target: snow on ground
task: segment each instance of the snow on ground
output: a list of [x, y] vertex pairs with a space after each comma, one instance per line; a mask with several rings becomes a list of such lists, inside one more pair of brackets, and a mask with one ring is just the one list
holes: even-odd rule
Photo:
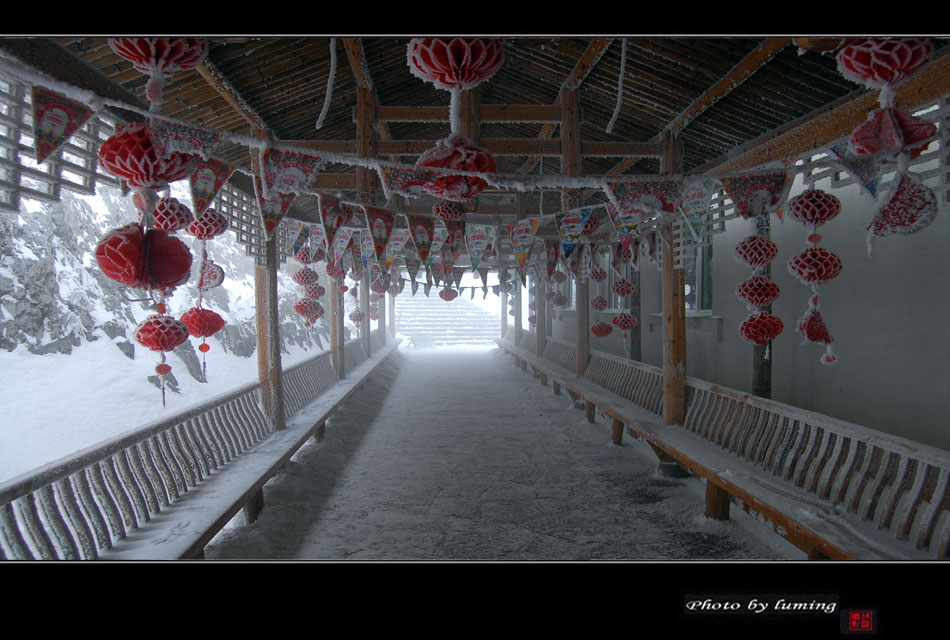
[[[258, 380], [257, 357], [241, 357], [225, 353], [216, 342], [206, 356], [208, 383], [200, 383], [188, 374], [185, 364], [174, 354], [166, 356], [179, 383], [180, 394], [166, 390], [166, 407], [162, 406], [161, 391], [147, 380], [159, 362], [159, 355], [137, 346], [135, 359], [125, 358], [104, 333], [99, 340], [81, 345], [70, 354], [33, 355], [23, 348], [10, 351], [0, 350], [0, 405], [3, 409], [0, 424], [0, 483], [156, 420], [167, 418], [205, 400]], [[281, 358], [284, 368], [317, 355], [317, 351], [293, 347]]]
[[646, 446], [625, 435], [622, 447], [611, 444], [610, 423], [601, 417], [592, 425], [566, 394], [557, 396], [496, 349], [402, 349], [328, 422], [324, 439], [304, 446], [281, 473], [264, 486], [265, 507], [257, 521], [246, 526], [240, 516], [206, 548], [206, 559], [521, 561], [723, 559], [799, 559], [801, 554], [736, 508], [730, 521], [714, 521], [703, 517], [703, 486], [696, 478], [676, 479], [658, 475], [655, 457]]

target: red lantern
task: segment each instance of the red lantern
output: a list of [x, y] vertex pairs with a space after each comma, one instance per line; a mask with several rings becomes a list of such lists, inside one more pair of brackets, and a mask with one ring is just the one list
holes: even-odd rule
[[603, 311], [608, 306], [608, 301], [602, 296], [597, 296], [591, 300], [591, 307], [598, 311]]
[[502, 65], [504, 58], [504, 49], [500, 40], [493, 38], [413, 38], [408, 45], [407, 58], [411, 73], [422, 80], [430, 82], [438, 88], [446, 90], [465, 90], [473, 88], [493, 75]]
[[146, 88], [146, 94], [151, 102], [158, 103], [162, 102], [162, 88], [166, 78], [177, 72], [197, 67], [208, 53], [208, 40], [196, 38], [144, 37], [134, 38], [109, 38], [110, 48], [118, 55], [132, 63], [137, 70], [148, 75], [150, 79]]
[[308, 319], [315, 320], [322, 316], [324, 311], [321, 305], [312, 298], [305, 298], [295, 303], [293, 307], [294, 311]]
[[386, 292], [388, 287], [387, 284], [386, 279], [383, 278], [379, 278], [372, 283], [370, 287], [371, 291], [378, 294], [382, 294]]
[[137, 327], [134, 334], [137, 341], [141, 345], [154, 351], [170, 351], [182, 344], [188, 339], [189, 335], [188, 327], [182, 322], [170, 316], [157, 314], [150, 316]]
[[617, 296], [626, 296], [632, 294], [635, 290], [635, 286], [629, 281], [625, 279], [617, 280], [612, 286], [611, 289]]
[[166, 197], [159, 200], [152, 213], [153, 223], [156, 228], [171, 232], [179, 230], [186, 227], [192, 222], [193, 216], [191, 210], [185, 205], [176, 199], [170, 197]]
[[823, 248], [814, 246], [808, 248], [798, 255], [792, 258], [788, 264], [788, 268], [791, 274], [797, 277], [802, 283], [812, 285], [825, 283], [838, 276], [842, 269], [842, 262], [837, 255]]
[[180, 153], [170, 153], [167, 158], [159, 158], [156, 153], [146, 125], [139, 123], [131, 123], [120, 128], [100, 146], [98, 157], [99, 163], [111, 174], [126, 181], [132, 189], [162, 189], [170, 183], [187, 178], [194, 170], [197, 164], [197, 156]]
[[439, 297], [448, 302], [449, 301], [454, 300], [458, 296], [458, 292], [456, 290], [449, 288], [444, 288], [439, 292]]
[[870, 87], [880, 87], [901, 82], [921, 69], [929, 60], [933, 52], [933, 46], [928, 38], [862, 38], [846, 40], [837, 56], [838, 69], [844, 77]]
[[306, 298], [317, 299], [322, 297], [326, 292], [325, 288], [318, 284], [314, 283], [307, 285], [306, 284], [305, 293]]
[[758, 345], [764, 345], [777, 336], [783, 331], [784, 325], [779, 317], [764, 312], [760, 312], [749, 316], [741, 325], [739, 331], [741, 337], [748, 342]]
[[788, 204], [790, 215], [801, 223], [817, 227], [836, 217], [840, 213], [841, 207], [840, 200], [833, 195], [818, 189], [810, 189], [790, 200]]
[[294, 273], [292, 277], [293, 281], [299, 285], [304, 286], [316, 283], [318, 280], [318, 273], [307, 267], [303, 267]]
[[556, 283], [564, 283], [567, 279], [567, 275], [561, 271], [556, 271], [551, 275], [551, 280]]
[[197, 239], [206, 240], [222, 234], [228, 230], [228, 220], [225, 216], [214, 209], [208, 208], [200, 217], [196, 219], [185, 229], [188, 233], [194, 235]]
[[344, 272], [342, 268], [339, 264], [330, 262], [327, 266], [326, 269], [327, 274], [332, 278], [341, 282], [344, 278]]
[[143, 232], [139, 224], [131, 224], [112, 231], [97, 245], [96, 252], [97, 261], [104, 274], [122, 284], [135, 288], [169, 289], [183, 283], [190, 274], [192, 256], [187, 246], [178, 239], [159, 229], [153, 229]]
[[223, 329], [226, 323], [222, 317], [217, 313], [209, 309], [194, 307], [185, 312], [180, 319], [186, 326], [191, 336], [205, 338], [210, 336]]
[[354, 311], [349, 314], [349, 318], [355, 323], [360, 323], [366, 316], [360, 311]]
[[464, 212], [458, 203], [446, 200], [443, 200], [433, 206], [432, 211], [434, 216], [443, 220], [456, 220], [462, 217]]
[[552, 300], [552, 304], [555, 306], [562, 307], [567, 305], [568, 300], [566, 296], [562, 293], [557, 293]]
[[312, 263], [313, 261], [309, 247], [305, 246], [299, 249], [293, 256], [296, 261], [306, 265]]
[[532, 315], [527, 318], [528, 323], [533, 324], [531, 325], [536, 324], [537, 318], [536, 320], [536, 316]]
[[611, 322], [619, 328], [625, 331], [637, 325], [636, 317], [627, 313], [621, 313], [614, 317]]
[[602, 338], [605, 337], [611, 333], [613, 329], [613, 326], [604, 322], [598, 322], [591, 327], [591, 332], [598, 337]]
[[765, 277], [760, 275], [756, 275], [739, 284], [736, 290], [736, 296], [755, 307], [767, 305], [779, 297], [780, 293], [780, 289], [779, 285]]
[[590, 277], [595, 281], [600, 282], [607, 278], [607, 272], [600, 266], [596, 264], [592, 266], [590, 273]]
[[754, 267], [762, 266], [774, 259], [778, 251], [777, 245], [769, 239], [762, 236], [754, 235], [746, 238], [736, 246], [735, 251], [738, 258], [747, 264]]
[[[436, 146], [423, 153], [417, 160], [416, 166], [434, 167], [484, 173], [493, 173], [497, 170], [495, 162], [486, 150], [476, 146], [470, 141], [460, 136], [455, 135], [437, 142]], [[488, 182], [476, 176], [460, 175], [445, 175], [423, 185], [424, 190], [432, 195], [448, 200], [459, 202], [470, 200], [476, 196], [488, 186]]]

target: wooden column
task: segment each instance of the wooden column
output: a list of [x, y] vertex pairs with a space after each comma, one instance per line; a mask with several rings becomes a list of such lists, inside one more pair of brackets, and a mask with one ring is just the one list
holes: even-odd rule
[[369, 312], [369, 287], [370, 269], [364, 268], [362, 271], [359, 287], [359, 307], [363, 317], [360, 323], [360, 337], [364, 352], [368, 358], [371, 354], [371, 328]]
[[[374, 125], [375, 109], [375, 93], [371, 86], [357, 86], [356, 123], [358, 156], [366, 158], [373, 158], [376, 154], [377, 139]], [[374, 204], [377, 175], [374, 170], [364, 167], [357, 167], [357, 189], [360, 202], [366, 204]]]
[[[575, 89], [561, 91], [561, 151], [562, 174], [566, 176], [581, 176], [580, 136], [580, 111], [579, 92]], [[576, 333], [575, 346], [576, 357], [575, 374], [582, 377], [590, 360], [589, 346], [590, 329], [589, 324], [589, 285], [586, 280], [575, 282]], [[562, 208], [566, 210], [581, 206], [580, 195], [577, 190], [565, 190], [562, 194]]]
[[515, 312], [514, 319], [514, 341], [519, 346], [523, 335], [522, 316], [522, 286], [520, 281], [516, 276], [513, 280], [514, 285], [513, 304], [513, 308]]
[[535, 305], [535, 320], [536, 348], [536, 355], [542, 357], [546, 346], [547, 326], [547, 310], [546, 306], [547, 302], [545, 296], [547, 288], [546, 282], [540, 278], [536, 278], [534, 284], [535, 288], [535, 292], [533, 300]]
[[637, 319], [637, 323], [629, 330], [628, 344], [629, 358], [634, 361], [642, 362], [642, 342], [641, 337], [642, 315], [640, 292], [640, 271], [627, 264], [626, 270], [628, 275], [627, 278], [635, 287], [633, 292], [630, 297], [630, 308], [629, 312]]
[[385, 345], [387, 341], [386, 336], [387, 313], [386, 310], [386, 296], [389, 295], [387, 291], [379, 295], [380, 297], [378, 305], [379, 313], [379, 317], [377, 327], [381, 342], [381, 345]]
[[[684, 424], [686, 412], [686, 342], [685, 319], [685, 297], [684, 293], [685, 273], [683, 269], [675, 269], [671, 244], [666, 244], [662, 247], [663, 281], [663, 308], [664, 330], [663, 360], [664, 400], [663, 404], [664, 425]], [[662, 231], [672, 244], [672, 238], [668, 227]]]
[[339, 291], [340, 281], [330, 278], [330, 285], [328, 293], [329, 298], [330, 328], [330, 339], [331, 361], [339, 379], [343, 379], [345, 375], [343, 344], [344, 344], [343, 302], [342, 298], [343, 293]]
[[511, 339], [507, 336], [508, 328], [508, 313], [507, 294], [502, 290], [500, 290], [501, 321], [500, 325], [501, 337], [505, 339]]
[[[387, 293], [389, 305], [389, 332], [391, 337], [395, 338], [396, 334], [395, 300], [396, 298], [394, 295]], [[385, 335], [383, 337], [383, 345], [386, 341]]]
[[265, 242], [266, 253], [264, 264], [258, 264], [255, 269], [255, 292], [258, 368], [262, 408], [273, 428], [279, 430], [285, 428], [285, 415], [282, 388], [282, 370], [280, 348], [277, 284], [277, 253], [276, 236]]

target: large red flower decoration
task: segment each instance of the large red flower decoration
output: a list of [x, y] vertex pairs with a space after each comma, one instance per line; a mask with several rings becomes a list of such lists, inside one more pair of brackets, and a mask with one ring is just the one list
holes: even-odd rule
[[932, 123], [895, 108], [877, 109], [869, 115], [868, 119], [854, 130], [849, 141], [850, 150], [854, 155], [873, 154], [879, 153], [895, 156], [903, 151], [911, 158], [915, 158], [929, 147], [929, 140], [937, 134], [937, 127]]
[[187, 178], [197, 166], [197, 156], [180, 153], [171, 153], [165, 158], [161, 158], [157, 155], [146, 125], [141, 123], [131, 123], [120, 128], [100, 146], [98, 157], [99, 162], [111, 175], [125, 180], [130, 187], [137, 189], [162, 189], [170, 183]]
[[880, 87], [901, 82], [921, 69], [929, 60], [933, 52], [933, 46], [928, 38], [861, 38], [846, 40], [837, 56], [838, 68], [844, 77], [870, 87]]
[[493, 75], [502, 65], [504, 58], [503, 42], [494, 38], [412, 38], [407, 49], [407, 60], [411, 73], [422, 80], [430, 82], [438, 88], [446, 90], [465, 90], [473, 88]]
[[[486, 150], [476, 146], [466, 138], [455, 135], [437, 142], [435, 147], [423, 153], [416, 161], [417, 166], [433, 167], [483, 173], [495, 173], [496, 163]], [[488, 186], [488, 182], [478, 176], [462, 175], [446, 175], [423, 184], [424, 190], [430, 194], [448, 200], [459, 202], [470, 200], [476, 196]]]
[[118, 55], [132, 63], [133, 67], [150, 77], [146, 90], [149, 101], [158, 103], [162, 102], [162, 88], [167, 77], [177, 72], [194, 68], [199, 65], [208, 53], [208, 40], [198, 38], [141, 37], [109, 38], [110, 48]]

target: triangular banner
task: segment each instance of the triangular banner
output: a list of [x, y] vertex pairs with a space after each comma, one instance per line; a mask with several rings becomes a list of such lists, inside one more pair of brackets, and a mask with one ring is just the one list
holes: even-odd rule
[[592, 209], [587, 208], [558, 215], [556, 218], [558, 232], [561, 239], [562, 253], [564, 258], [569, 258], [575, 247], [578, 239], [583, 231], [587, 221], [592, 213]]
[[393, 228], [394, 220], [394, 213], [384, 209], [373, 207], [363, 206], [366, 215], [368, 228], [371, 234], [377, 260], [382, 264], [384, 260], [385, 251]]
[[845, 141], [828, 147], [833, 156], [841, 168], [862, 188], [865, 193], [873, 199], [877, 198], [880, 182], [880, 178], [884, 171], [895, 164], [891, 159], [874, 154], [852, 156], [849, 150], [849, 143]]
[[726, 193], [735, 205], [737, 211], [742, 218], [748, 218], [759, 215], [766, 215], [778, 211], [784, 202], [791, 186], [792, 181], [788, 173], [784, 170], [770, 170], [720, 178], [721, 183]]
[[559, 258], [559, 245], [558, 241], [551, 239], [544, 239], [545, 255], [545, 260], [547, 280], [550, 282], [554, 272], [555, 272]]
[[540, 218], [534, 217], [520, 220], [516, 223], [509, 223], [509, 239], [515, 258], [523, 269], [530, 250], [534, 243], [535, 235], [540, 222]]
[[665, 180], [637, 181], [625, 181], [608, 183], [609, 190], [608, 194], [621, 213], [636, 209], [658, 214], [665, 213], [669, 214], [674, 213], [676, 205], [680, 198], [681, 186], [681, 180]]
[[421, 266], [421, 261], [418, 260], [418, 258], [411, 256], [405, 256], [405, 263], [406, 269], [410, 279], [414, 281], [419, 270]]
[[270, 239], [274, 231], [293, 202], [297, 194], [285, 194], [277, 193], [269, 197], [264, 197], [262, 186], [259, 178], [255, 176], [254, 181], [254, 186], [256, 194], [262, 222], [265, 232], [267, 238]]
[[431, 247], [432, 248], [435, 225], [433, 218], [423, 216], [407, 215], [408, 224], [420, 261], [425, 262], [428, 258]]
[[395, 229], [391, 231], [385, 252], [385, 259], [383, 267], [384, 271], [388, 271], [393, 262], [399, 253], [403, 249], [410, 238], [408, 229]]
[[622, 246], [626, 249], [629, 245], [631, 241], [638, 233], [638, 229], [641, 222], [648, 214], [645, 210], [636, 208], [635, 207], [627, 210], [621, 210], [612, 204], [608, 203], [607, 208], [608, 215], [613, 223], [618, 239]]
[[703, 235], [703, 231], [706, 224], [707, 216], [712, 195], [718, 182], [711, 179], [698, 179], [687, 182], [684, 186], [678, 206], [696, 242], [701, 242]]
[[483, 287], [487, 286], [487, 281], [489, 270], [487, 267], [480, 267], [477, 271], [483, 283]]
[[338, 265], [352, 242], [355, 229], [351, 227], [343, 227], [338, 229], [335, 235], [332, 247], [333, 251], [333, 262]]
[[461, 220], [444, 221], [447, 231], [447, 238], [442, 248], [449, 247], [452, 257], [452, 264], [457, 262], [465, 245], [465, 233], [466, 223]]
[[322, 159], [316, 155], [285, 151], [274, 149], [267, 149], [263, 155], [261, 165], [262, 180], [267, 193], [299, 193], [307, 188], [314, 176], [320, 169], [323, 163]]
[[495, 229], [494, 225], [470, 224], [466, 226], [465, 235], [465, 244], [468, 250], [472, 267], [472, 271], [477, 271], [480, 262], [491, 241]]
[[150, 117], [147, 128], [157, 158], [167, 158], [173, 153], [180, 153], [198, 156], [206, 161], [210, 159], [214, 149], [220, 141], [220, 134], [216, 132], [154, 117]]
[[324, 226], [328, 247], [333, 247], [337, 230], [350, 222], [353, 216], [353, 211], [351, 207], [334, 199], [328, 198], [321, 195], [319, 196], [321, 216]]
[[427, 258], [422, 261], [424, 265], [428, 270], [432, 263], [434, 256], [438, 255], [448, 237], [448, 232], [444, 225], [445, 224], [438, 224], [433, 227], [432, 241], [430, 247], [429, 254]]
[[209, 159], [199, 162], [195, 170], [189, 178], [193, 207], [193, 214], [195, 219], [199, 219], [210, 205], [220, 190], [230, 177], [235, 169], [230, 165], [217, 159]]
[[34, 144], [37, 162], [42, 162], [62, 147], [73, 134], [83, 126], [91, 118], [93, 111], [84, 104], [39, 87], [34, 87], [32, 94], [34, 130]]
[[390, 198], [394, 194], [415, 197], [425, 194], [424, 186], [433, 183], [444, 175], [439, 172], [430, 170], [423, 167], [409, 167], [403, 166], [381, 165], [377, 170], [386, 198]]
[[321, 251], [324, 256], [327, 248], [327, 240], [325, 230], [322, 224], [317, 223], [309, 225], [311, 260], [320, 260]]

